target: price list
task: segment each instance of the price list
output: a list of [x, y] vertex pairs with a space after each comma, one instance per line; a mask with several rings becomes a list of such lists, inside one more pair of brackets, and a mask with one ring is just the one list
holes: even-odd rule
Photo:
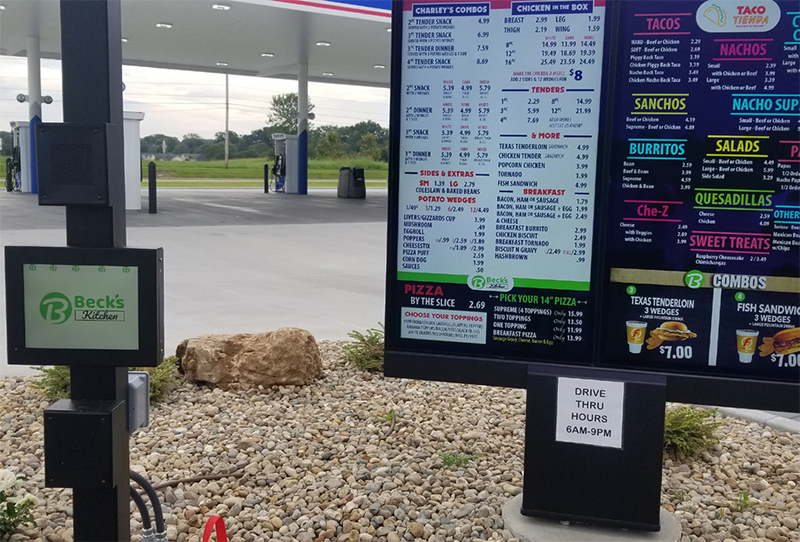
[[581, 1], [563, 2], [404, 2], [400, 97], [401, 128], [400, 133], [397, 256], [397, 294], [401, 300], [401, 338], [490, 346], [495, 350], [550, 357], [567, 356], [590, 347], [592, 247], [605, 19], [605, 2]]
[[613, 123], [608, 226], [608, 276], [611, 281], [604, 303], [617, 309], [608, 321], [606, 355], [612, 364], [797, 381], [800, 346], [800, 86], [800, 15], [797, 3], [763, 0], [754, 3], [677, 1], [658, 4], [622, 2]]

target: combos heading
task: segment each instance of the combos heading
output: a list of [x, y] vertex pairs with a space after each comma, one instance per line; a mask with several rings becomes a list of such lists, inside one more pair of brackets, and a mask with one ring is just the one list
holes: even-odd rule
[[452, 4], [417, 4], [413, 5], [412, 12], [414, 17], [434, 17], [439, 16], [443, 17], [460, 16], [474, 16], [489, 15], [490, 9], [490, 5], [487, 1], [486, 3]]
[[[593, 2], [585, 0], [572, 1], [540, 2], [511, 2], [511, 9], [512, 15], [546, 14], [593, 13]], [[465, 16], [485, 16], [490, 14], [490, 2], [476, 3], [426, 4], [413, 4], [412, 9], [412, 17], [442, 17]]]

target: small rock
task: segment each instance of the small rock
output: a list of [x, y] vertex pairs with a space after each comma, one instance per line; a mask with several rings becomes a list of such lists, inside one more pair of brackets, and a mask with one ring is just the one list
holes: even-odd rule
[[416, 522], [412, 522], [408, 527], [409, 532], [416, 538], [421, 538], [424, 533], [424, 526]]

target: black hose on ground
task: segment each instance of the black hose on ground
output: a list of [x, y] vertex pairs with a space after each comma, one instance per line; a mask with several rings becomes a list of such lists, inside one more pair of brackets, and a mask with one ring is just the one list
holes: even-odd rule
[[138, 509], [142, 518], [143, 529], [147, 530], [152, 527], [151, 522], [151, 518], [149, 512], [145, 503], [142, 497], [135, 488], [131, 486], [130, 491], [131, 497]]
[[141, 475], [133, 471], [130, 471], [130, 478], [142, 487], [148, 495], [153, 508], [156, 527], [156, 532], [161, 533], [165, 532], [163, 513], [160, 502], [156, 493], [149, 481]]

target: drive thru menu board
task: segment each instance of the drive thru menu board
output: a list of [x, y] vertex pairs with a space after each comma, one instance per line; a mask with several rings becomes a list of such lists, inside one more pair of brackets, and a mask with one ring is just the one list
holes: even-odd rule
[[800, 280], [800, 132], [800, 3], [765, 0], [750, 3], [710, 0], [706, 2], [621, 2], [611, 158], [607, 250], [607, 274], [611, 282], [606, 291], [605, 316], [604, 351], [611, 363], [631, 367], [768, 378], [796, 383], [800, 345]]
[[396, 274], [390, 281], [388, 349], [524, 360], [552, 361], [684, 373], [797, 382], [799, 374], [800, 336], [800, 9], [797, 2], [768, 0], [650, 1], [503, 1], [479, 2], [403, 2], [401, 49], [394, 54], [400, 76], [392, 91], [400, 150], [395, 157], [397, 181]]
[[591, 347], [591, 256], [605, 13], [604, 2], [582, 0], [565, 2], [509, 1], [446, 3], [404, 2], [402, 69], [397, 276], [402, 301], [400, 332], [403, 339], [489, 346], [491, 351], [566, 360]]

